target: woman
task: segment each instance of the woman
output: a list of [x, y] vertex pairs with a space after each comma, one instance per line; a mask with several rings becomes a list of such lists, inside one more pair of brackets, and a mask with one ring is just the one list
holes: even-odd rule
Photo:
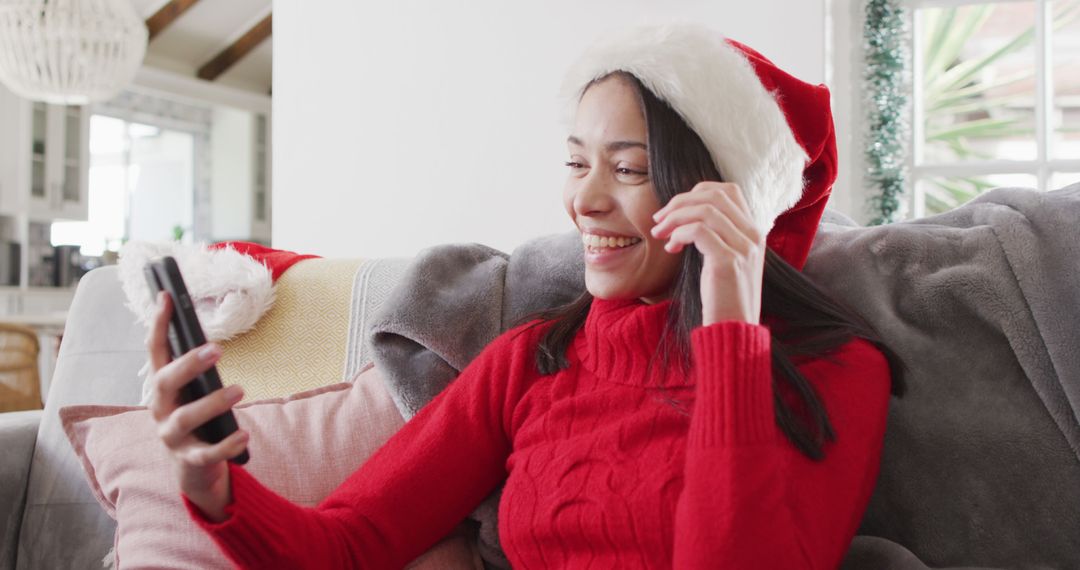
[[148, 341], [157, 389], [151, 408], [178, 468], [183, 500], [191, 516], [240, 567], [401, 568], [445, 535], [502, 481], [506, 482], [499, 508], [500, 542], [513, 567], [833, 568], [839, 564], [861, 520], [877, 476], [891, 387], [899, 395], [899, 362], [857, 315], [829, 299], [800, 273], [835, 175], [835, 150], [827, 90], [795, 79], [749, 48], [693, 24], [631, 29], [599, 41], [569, 72], [564, 89], [570, 108], [565, 206], [584, 242], [586, 292], [575, 302], [531, 318], [494, 339], [453, 381], [316, 508], [296, 506], [263, 486], [242, 468], [226, 461], [247, 445], [243, 430], [212, 446], [196, 440], [190, 430], [240, 401], [240, 390], [224, 389], [189, 405], [178, 406], [177, 389], [218, 359], [218, 347], [195, 350], [170, 363], [165, 342], [169, 303], [163, 299]]

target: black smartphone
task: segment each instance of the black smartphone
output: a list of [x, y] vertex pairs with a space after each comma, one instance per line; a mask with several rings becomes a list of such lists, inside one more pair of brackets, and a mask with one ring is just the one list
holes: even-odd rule
[[[172, 301], [172, 310], [168, 335], [172, 356], [174, 360], [207, 342], [178, 266], [174, 258], [170, 256], [152, 258], [143, 269], [154, 298], [161, 291], [168, 291]], [[229, 410], [194, 429], [193, 433], [200, 439], [211, 444], [219, 442], [238, 429], [235, 415]], [[223, 387], [215, 365], [199, 375], [181, 389], [181, 398], [185, 405]], [[245, 464], [250, 458], [246, 449], [238, 455], [228, 460], [234, 463]]]

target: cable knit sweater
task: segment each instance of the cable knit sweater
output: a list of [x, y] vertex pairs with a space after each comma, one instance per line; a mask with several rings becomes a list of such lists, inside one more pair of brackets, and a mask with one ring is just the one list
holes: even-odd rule
[[647, 364], [659, 340], [669, 300], [652, 305], [636, 300], [594, 300], [584, 325], [568, 349], [569, 368], [545, 377], [535, 371], [533, 350], [544, 326], [513, 328], [492, 341], [443, 392], [438, 394], [317, 507], [301, 507], [270, 491], [239, 466], [229, 463], [233, 496], [224, 521], [214, 524], [183, 495], [190, 517], [242, 568], [402, 568], [447, 534], [503, 480], [507, 481], [498, 510], [500, 543], [515, 569], [574, 568], [837, 568], [856, 531], [877, 478], [891, 383], [886, 359], [871, 343], [855, 338], [829, 359], [813, 359], [799, 365], [823, 401], [838, 436], [825, 446], [826, 459], [815, 462], [799, 452], [775, 424], [768, 326], [729, 321], [695, 328], [691, 334], [693, 367], [689, 375]]

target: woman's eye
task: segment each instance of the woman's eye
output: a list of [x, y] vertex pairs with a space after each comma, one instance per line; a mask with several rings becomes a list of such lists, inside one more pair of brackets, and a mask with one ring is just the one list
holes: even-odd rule
[[569, 161], [564, 164], [572, 169], [582, 168], [580, 167], [582, 167], [581, 163], [570, 161]]
[[647, 174], [644, 172], [635, 171], [627, 168], [619, 168], [615, 171], [620, 174], [633, 175], [637, 175], [641, 176]]

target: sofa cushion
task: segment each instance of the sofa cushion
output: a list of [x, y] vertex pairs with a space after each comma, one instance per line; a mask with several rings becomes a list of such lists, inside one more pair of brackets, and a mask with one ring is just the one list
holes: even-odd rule
[[[117, 518], [116, 560], [127, 567], [184, 568], [230, 568], [229, 562], [209, 538], [190, 520], [182, 504], [171, 458], [157, 436], [151, 413], [144, 407], [90, 405], [65, 407], [60, 412], [66, 432], [80, 460], [95, 496], [111, 517]], [[329, 385], [287, 397], [238, 404], [235, 409], [238, 423], [251, 434], [251, 458], [245, 468], [274, 491], [301, 505], [316, 505], [354, 471], [404, 423], [374, 368], [369, 368], [354, 381]], [[468, 527], [463, 525], [413, 564], [411, 568], [473, 568], [476, 558], [467, 538]]]
[[135, 405], [139, 403], [140, 383], [138, 371], [146, 360], [145, 329], [124, 306], [125, 301], [116, 266], [112, 265], [94, 269], [81, 278], [74, 296], [34, 449], [18, 546], [17, 569], [98, 567], [113, 541], [115, 524], [97, 503], [81, 475], [82, 469], [65, 436], [57, 412], [62, 406], [82, 404]]
[[15, 543], [23, 511], [31, 458], [41, 417], [41, 409], [0, 413], [0, 450], [3, 450], [3, 461], [0, 461], [0, 530], [0, 568], [13, 568], [15, 560]]

